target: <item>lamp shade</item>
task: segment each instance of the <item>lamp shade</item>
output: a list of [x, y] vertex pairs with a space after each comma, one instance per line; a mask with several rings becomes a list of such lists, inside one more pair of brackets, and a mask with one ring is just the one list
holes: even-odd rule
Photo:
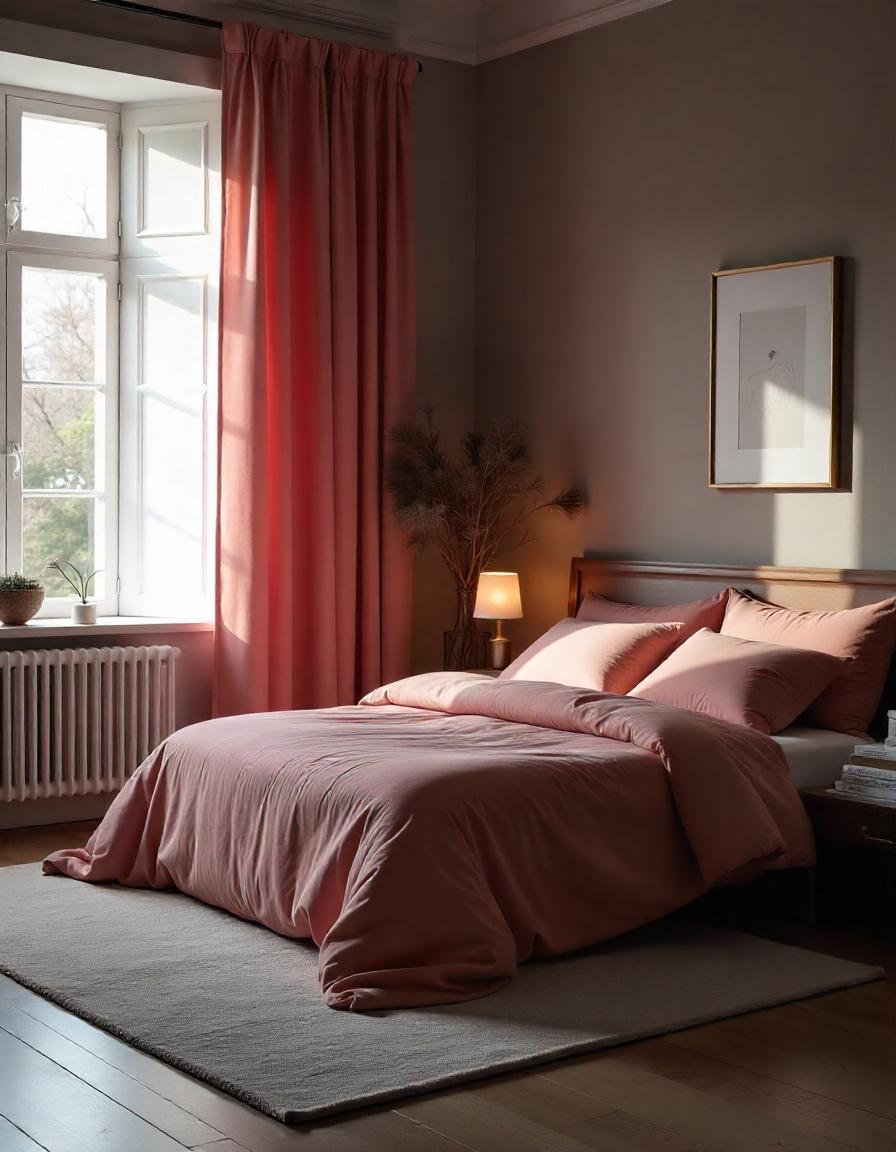
[[473, 615], [477, 618], [499, 620], [505, 620], [521, 618], [523, 614], [522, 610], [518, 574], [514, 572], [482, 572], [479, 579], [476, 601]]

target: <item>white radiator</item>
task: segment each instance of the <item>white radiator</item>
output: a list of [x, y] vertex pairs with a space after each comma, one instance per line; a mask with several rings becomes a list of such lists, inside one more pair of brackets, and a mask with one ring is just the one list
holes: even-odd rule
[[116, 791], [156, 745], [175, 729], [175, 663], [180, 651], [170, 645], [84, 649], [0, 651], [0, 802]]

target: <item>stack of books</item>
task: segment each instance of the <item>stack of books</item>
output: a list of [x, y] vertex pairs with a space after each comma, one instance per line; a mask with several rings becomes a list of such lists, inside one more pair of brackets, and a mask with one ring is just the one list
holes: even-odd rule
[[857, 744], [847, 764], [842, 767], [841, 778], [834, 783], [834, 791], [861, 799], [872, 800], [876, 803], [888, 803], [896, 805], [896, 744]]

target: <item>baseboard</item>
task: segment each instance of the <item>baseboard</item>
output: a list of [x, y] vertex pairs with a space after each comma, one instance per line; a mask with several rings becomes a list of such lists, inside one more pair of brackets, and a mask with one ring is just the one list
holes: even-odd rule
[[103, 816], [117, 793], [105, 793], [79, 796], [20, 801], [0, 802], [0, 829], [6, 829], [57, 824], [99, 818]]

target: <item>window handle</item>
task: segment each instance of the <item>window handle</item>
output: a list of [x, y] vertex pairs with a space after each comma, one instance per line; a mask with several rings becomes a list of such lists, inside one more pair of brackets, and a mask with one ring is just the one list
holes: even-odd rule
[[19, 443], [11, 442], [6, 445], [6, 450], [4, 454], [7, 461], [13, 459], [13, 466], [11, 474], [13, 479], [20, 477], [22, 472], [22, 445]]
[[17, 196], [12, 196], [5, 202], [7, 226], [8, 233], [12, 233], [18, 226], [21, 219], [21, 199]]

